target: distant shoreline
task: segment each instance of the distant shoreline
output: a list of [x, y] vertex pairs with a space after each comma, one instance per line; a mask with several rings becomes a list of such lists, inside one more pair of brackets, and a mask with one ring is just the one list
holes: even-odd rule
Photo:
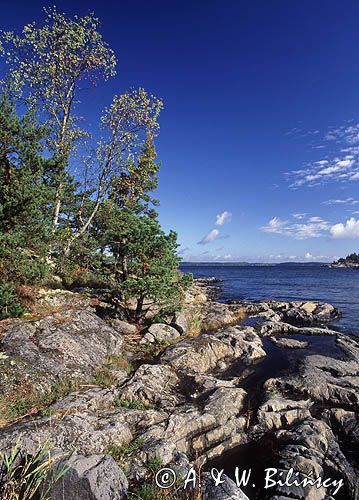
[[239, 262], [192, 262], [184, 261], [180, 263], [180, 266], [213, 266], [228, 267], [232, 266], [241, 267], [281, 267], [279, 266], [288, 267], [300, 266], [307, 267], [331, 267], [333, 264], [326, 262], [294, 262], [272, 263], [261, 263]]

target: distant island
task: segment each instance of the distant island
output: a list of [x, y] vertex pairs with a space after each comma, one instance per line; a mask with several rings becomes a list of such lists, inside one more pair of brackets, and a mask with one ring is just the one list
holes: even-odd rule
[[341, 258], [331, 264], [330, 263], [330, 267], [341, 268], [359, 268], [359, 254], [355, 253], [353, 253], [344, 258]]

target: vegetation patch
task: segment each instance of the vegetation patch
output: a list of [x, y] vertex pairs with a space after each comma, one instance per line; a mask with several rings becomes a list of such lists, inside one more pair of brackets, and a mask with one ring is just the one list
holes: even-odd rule
[[32, 455], [21, 453], [18, 440], [13, 449], [7, 453], [0, 452], [0, 495], [2, 500], [33, 500], [37, 499], [46, 500], [50, 500], [50, 490], [59, 479], [67, 472], [68, 468], [66, 465], [60, 466], [55, 466], [62, 456], [52, 457], [47, 443], [42, 446]]
[[143, 438], [137, 437], [131, 441], [128, 445], [121, 446], [113, 445], [109, 448], [108, 452], [121, 467], [125, 468], [128, 457], [140, 449], [144, 442]]
[[44, 391], [36, 390], [31, 384], [23, 384], [16, 387], [17, 388], [0, 396], [0, 412], [3, 423], [7, 423], [29, 414], [34, 414], [40, 411], [45, 412], [48, 406], [72, 392], [78, 390], [83, 382], [79, 379], [64, 378], [60, 381], [52, 384], [49, 390]]
[[113, 403], [115, 407], [120, 407], [129, 409], [140, 410], [146, 410], [153, 409], [155, 405], [151, 405], [150, 403], [146, 404], [140, 400], [127, 400], [119, 398], [114, 400], [114, 403]]

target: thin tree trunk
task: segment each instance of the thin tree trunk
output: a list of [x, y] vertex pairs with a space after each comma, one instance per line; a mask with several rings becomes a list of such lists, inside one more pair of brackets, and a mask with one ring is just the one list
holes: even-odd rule
[[57, 226], [61, 207], [61, 192], [63, 188], [63, 184], [61, 181], [56, 188], [55, 201], [54, 209], [53, 224], [53, 231], [55, 231]]
[[136, 323], [139, 323], [141, 319], [142, 315], [143, 306], [144, 300], [144, 296], [141, 295], [139, 299], [137, 301], [137, 305], [135, 313], [135, 319]]

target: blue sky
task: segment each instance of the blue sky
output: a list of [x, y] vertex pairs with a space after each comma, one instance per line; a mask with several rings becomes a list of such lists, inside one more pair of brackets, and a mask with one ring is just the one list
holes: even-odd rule
[[[118, 73], [116, 77], [83, 95], [83, 112], [94, 128], [103, 107], [111, 102], [113, 94], [141, 85], [164, 100], [165, 108], [161, 117], [161, 132], [158, 142], [159, 159], [163, 162], [158, 195], [161, 201], [160, 220], [165, 229], [174, 228], [178, 233], [184, 260], [215, 261], [295, 261], [329, 260], [359, 249], [359, 31], [357, 27], [359, 2], [346, 0], [250, 1], [130, 1], [103, 2], [91, 1], [57, 1], [58, 8], [70, 14], [84, 14], [92, 9], [102, 21], [102, 34], [118, 55]], [[23, 24], [42, 17], [41, 9], [47, 2], [13, 0], [2, 6], [0, 29], [19, 29]]]

